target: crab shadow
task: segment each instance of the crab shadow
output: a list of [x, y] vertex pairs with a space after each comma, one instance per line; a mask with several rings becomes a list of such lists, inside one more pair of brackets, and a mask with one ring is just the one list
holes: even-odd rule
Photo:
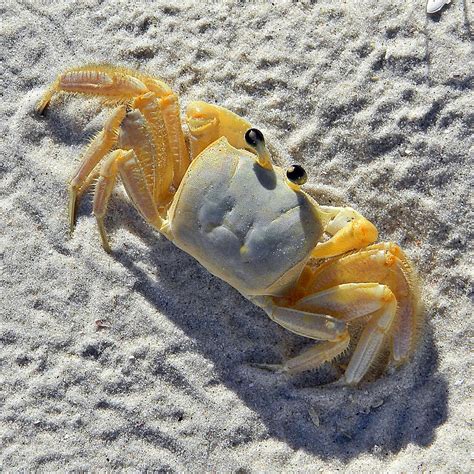
[[120, 199], [118, 203], [119, 213], [131, 217], [119, 221], [127, 222], [129, 230], [143, 240], [150, 253], [140, 257], [157, 270], [152, 274], [144, 270], [126, 248], [116, 249], [112, 256], [137, 278], [134, 289], [168, 317], [196, 342], [196, 350], [213, 363], [219, 382], [235, 392], [266, 426], [268, 436], [285, 442], [294, 449], [303, 449], [322, 458], [336, 458], [347, 461], [363, 452], [368, 452], [380, 457], [398, 452], [410, 443], [427, 447], [434, 439], [436, 428], [445, 422], [447, 415], [448, 386], [446, 380], [438, 371], [438, 354], [429, 322], [425, 325], [422, 341], [413, 361], [393, 373], [357, 388], [343, 387], [333, 383], [338, 374], [335, 367], [329, 366], [297, 376], [289, 376], [256, 368], [255, 363], [278, 363], [308, 345], [308, 340], [287, 332], [268, 319], [261, 310], [250, 303], [234, 289], [210, 274], [191, 257], [160, 236], [134, 215], [131, 205]]

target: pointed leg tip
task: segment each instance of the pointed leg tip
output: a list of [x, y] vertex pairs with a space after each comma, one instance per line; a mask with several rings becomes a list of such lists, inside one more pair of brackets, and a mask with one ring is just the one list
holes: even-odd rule
[[70, 238], [73, 234], [75, 229], [76, 224], [76, 220], [75, 209], [74, 209], [71, 214], [71, 210], [70, 209], [69, 216], [69, 234]]
[[44, 104], [41, 103], [37, 105], [35, 109], [37, 115], [41, 117], [44, 117], [46, 114], [46, 110], [48, 106], [48, 103]]
[[52, 99], [43, 97], [37, 104], [35, 108], [36, 114], [43, 117], [46, 115], [46, 111], [49, 106], [50, 102], [50, 100]]
[[104, 222], [103, 216], [97, 216], [96, 214], [96, 218], [102, 245], [103, 249], [109, 254], [112, 253], [112, 250], [109, 243], [105, 227]]

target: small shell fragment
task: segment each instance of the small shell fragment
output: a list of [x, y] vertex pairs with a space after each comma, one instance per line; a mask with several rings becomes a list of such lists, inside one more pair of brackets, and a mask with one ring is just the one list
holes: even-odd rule
[[427, 3], [426, 9], [427, 13], [432, 14], [437, 12], [441, 10], [443, 7], [451, 2], [451, 0], [428, 0]]
[[384, 404], [384, 400], [382, 399], [375, 399], [371, 404], [371, 408], [377, 408], [383, 405]]
[[110, 328], [110, 327], [107, 321], [102, 319], [97, 319], [96, 321], [95, 319], [96, 330], [98, 330]]

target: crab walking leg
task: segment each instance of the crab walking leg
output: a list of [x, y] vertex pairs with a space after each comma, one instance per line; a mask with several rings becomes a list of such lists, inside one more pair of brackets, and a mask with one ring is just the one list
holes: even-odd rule
[[400, 364], [407, 360], [414, 349], [417, 334], [417, 330], [421, 322], [422, 316], [422, 309], [420, 304], [417, 278], [413, 267], [402, 250], [398, 245], [391, 243], [380, 243], [370, 247], [370, 249], [383, 249], [390, 254], [386, 260], [386, 264], [390, 269], [385, 282], [391, 287], [397, 296], [398, 302], [397, 315], [391, 335], [392, 341], [392, 359], [396, 364]]
[[126, 191], [135, 206], [147, 222], [160, 231], [165, 227], [167, 222], [160, 215], [151, 193], [146, 184], [146, 180], [141, 169], [135, 153], [132, 149], [128, 154], [118, 161], [118, 169]]
[[118, 170], [118, 164], [119, 160], [129, 158], [133, 153], [132, 151], [116, 150], [108, 155], [106, 159], [102, 163], [98, 180], [95, 188], [93, 204], [93, 212], [96, 218], [103, 247], [107, 252], [111, 251], [104, 224], [104, 219], [106, 212], [109, 199], [115, 184]]
[[156, 173], [156, 162], [155, 158], [156, 154], [155, 148], [150, 134], [149, 127], [144, 117], [137, 108], [128, 111], [121, 125], [117, 144], [117, 148], [134, 151], [141, 169], [145, 178], [148, 188], [153, 195], [156, 185], [157, 174]]
[[120, 149], [110, 153], [102, 163], [100, 171], [100, 175], [95, 188], [93, 207], [93, 211], [96, 218], [103, 246], [107, 253], [111, 251], [104, 224], [104, 219], [111, 193], [116, 182], [117, 175], [119, 172], [128, 195], [139, 211], [148, 222], [161, 230], [164, 222], [161, 218], [153, 201], [144, 174], [134, 150], [125, 151]]
[[70, 69], [59, 75], [53, 84], [43, 96], [37, 107], [37, 111], [41, 114], [43, 114], [54, 95], [61, 92], [72, 93], [79, 93], [98, 96], [104, 96], [114, 100], [125, 102], [148, 91], [144, 83], [131, 71], [124, 69], [116, 68], [109, 66], [90, 65], [82, 67]]
[[325, 340], [335, 340], [340, 338], [346, 331], [346, 323], [326, 314], [318, 314], [287, 307], [278, 306], [272, 297], [261, 297], [255, 296], [249, 298], [253, 303], [261, 307], [271, 319], [286, 329], [299, 335], [314, 339]]
[[333, 360], [341, 354], [349, 347], [350, 337], [347, 331], [340, 339], [341, 340], [324, 342], [311, 347], [300, 354], [299, 355], [288, 360], [281, 366], [281, 370], [285, 372], [296, 373], [317, 368], [326, 362]]
[[106, 122], [102, 131], [92, 140], [83, 157], [80, 165], [73, 176], [69, 184], [69, 220], [71, 233], [74, 227], [77, 201], [79, 192], [86, 182], [88, 183], [87, 179], [94, 170], [102, 158], [114, 147], [117, 142], [118, 136], [118, 130], [125, 116], [126, 112], [125, 106], [119, 106], [114, 110], [112, 114]]
[[[345, 322], [372, 314], [389, 306], [396, 300], [392, 292], [387, 286], [374, 283], [362, 283], [358, 284], [343, 284], [301, 299], [296, 303], [295, 307], [309, 312], [316, 311], [321, 312], [326, 311], [337, 315], [337, 319]], [[282, 369], [291, 372], [297, 372], [317, 368], [325, 362], [332, 360], [347, 349], [350, 339], [347, 329], [337, 340], [332, 340], [314, 346], [284, 363]]]
[[96, 182], [100, 175], [100, 169], [99, 165], [94, 168], [94, 169], [84, 181], [79, 190], [77, 191], [76, 196], [76, 201], [79, 202], [83, 196], [92, 185]]
[[366, 373], [376, 358], [379, 352], [385, 338], [388, 334], [395, 319], [397, 308], [397, 300], [394, 298], [372, 316], [364, 329], [344, 375], [345, 382], [350, 385], [359, 383]]
[[388, 302], [392, 301], [394, 295], [388, 286], [376, 283], [349, 283], [347, 284], [342, 284], [300, 299], [295, 304], [295, 308], [310, 312], [319, 312], [324, 311], [332, 314], [336, 314], [338, 319], [348, 321], [368, 315], [380, 309]]
[[174, 174], [173, 179], [173, 186], [177, 189], [190, 163], [189, 155], [182, 130], [178, 98], [177, 96], [167, 84], [157, 79], [151, 78], [145, 78], [144, 81], [149, 90], [155, 93], [160, 100], [160, 105], [168, 136], [169, 144], [169, 157], [172, 161]]
[[378, 232], [375, 226], [358, 212], [350, 208], [342, 208], [326, 207], [322, 206], [320, 209], [334, 216], [325, 229], [325, 231], [332, 236], [330, 239], [316, 246], [311, 255], [314, 258], [327, 258], [339, 255], [349, 251], [363, 248], [377, 240], [378, 236]]
[[173, 162], [170, 158], [170, 152], [166, 126], [159, 101], [157, 100], [156, 93], [149, 92], [135, 99], [133, 105], [139, 110], [146, 120], [152, 136], [155, 149], [155, 185], [154, 198], [155, 202], [163, 202], [169, 199], [170, 193], [170, 189], [173, 179]]
[[391, 242], [375, 244], [359, 252], [347, 255], [325, 262], [315, 269], [305, 267], [295, 292], [296, 297], [300, 298], [306, 295], [320, 292], [339, 285], [349, 283], [378, 282], [389, 287], [394, 294], [398, 303], [396, 318], [391, 334], [392, 346], [392, 360], [397, 364], [407, 360], [414, 348], [416, 337], [416, 331], [422, 315], [419, 300], [418, 284], [411, 265], [398, 245]]

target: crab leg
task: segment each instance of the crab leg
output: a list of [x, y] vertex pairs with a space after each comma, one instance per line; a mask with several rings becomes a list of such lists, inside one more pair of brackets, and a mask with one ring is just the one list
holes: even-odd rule
[[346, 332], [346, 326], [345, 322], [328, 315], [324, 314], [313, 313], [292, 308], [282, 307], [273, 305], [269, 308], [264, 308], [271, 319], [286, 329], [296, 334], [314, 339], [323, 340], [337, 340]]
[[118, 161], [129, 158], [134, 153], [131, 151], [116, 150], [108, 155], [101, 165], [99, 177], [95, 188], [93, 206], [93, 212], [96, 218], [103, 247], [107, 252], [111, 251], [104, 224], [104, 219], [109, 199], [116, 181], [118, 170]]
[[77, 196], [84, 191], [85, 184], [89, 184], [88, 178], [94, 170], [102, 158], [117, 144], [118, 130], [126, 114], [126, 110], [124, 106], [119, 106], [114, 110], [112, 114], [106, 122], [103, 129], [92, 141], [86, 150], [79, 167], [73, 176], [69, 184], [69, 216], [70, 230], [72, 231], [74, 227], [77, 201]]
[[398, 305], [394, 326], [391, 334], [392, 344], [392, 360], [396, 363], [400, 363], [408, 358], [413, 349], [416, 337], [416, 330], [421, 318], [417, 284], [413, 269], [411, 265], [398, 245], [391, 243], [378, 243], [358, 252], [327, 261], [314, 270], [306, 266], [295, 291], [295, 297], [300, 298], [306, 295], [320, 292], [338, 285], [349, 283], [378, 282], [389, 287], [396, 297]]
[[173, 161], [169, 159], [170, 151], [166, 127], [160, 103], [157, 99], [156, 94], [152, 92], [148, 93], [136, 98], [133, 105], [139, 110], [147, 122], [150, 132], [152, 136], [155, 149], [155, 183], [154, 198], [155, 202], [162, 202], [168, 200], [170, 195], [170, 189], [173, 179]]
[[[70, 69], [59, 75], [48, 91], [44, 94], [37, 107], [38, 113], [43, 114], [55, 94], [63, 93], [83, 94], [101, 97], [106, 104], [122, 103], [131, 104], [142, 112], [150, 126], [154, 141], [154, 145], [158, 147], [158, 155], [161, 151], [171, 163], [172, 173], [172, 185], [177, 189], [190, 163], [189, 155], [181, 125], [178, 97], [166, 83], [147, 75], [129, 69], [104, 65], [88, 65]], [[158, 164], [161, 172], [162, 184], [160, 188], [153, 191], [153, 195], [157, 201], [166, 200], [169, 193], [170, 171], [168, 166]], [[146, 178], [150, 180], [150, 175], [146, 172]], [[144, 96], [144, 100], [140, 100], [140, 96]], [[150, 104], [156, 102], [155, 106]]]
[[134, 151], [131, 152], [118, 161], [118, 169], [126, 191], [135, 206], [147, 222], [156, 228], [161, 231], [167, 222], [161, 217], [159, 213], [150, 191], [146, 184], [146, 180]]
[[341, 339], [337, 341], [331, 341], [320, 343], [307, 349], [297, 356], [287, 360], [282, 366], [278, 367], [285, 372], [296, 373], [317, 368], [324, 364], [325, 362], [329, 362], [337, 357], [341, 354], [348, 348], [350, 340], [350, 335], [346, 332]]
[[182, 130], [178, 98], [177, 96], [167, 84], [157, 79], [145, 77], [144, 81], [149, 90], [155, 93], [160, 100], [160, 106], [167, 132], [169, 143], [169, 158], [174, 164], [173, 168], [174, 172], [173, 182], [173, 186], [177, 189], [190, 163], [189, 155]]
[[148, 125], [145, 119], [139, 110], [135, 109], [128, 112], [121, 125], [117, 147], [121, 149], [134, 151], [146, 182], [146, 184], [152, 195], [154, 194], [159, 177], [157, 174], [155, 157], [156, 153], [154, 144], [151, 139]]
[[[298, 300], [292, 308], [283, 308], [277, 306], [279, 300], [274, 300], [273, 307], [267, 304], [264, 308], [273, 320], [286, 328], [303, 336], [315, 338], [314, 333], [310, 334], [305, 325], [300, 323], [301, 319], [308, 320], [312, 317], [319, 320], [324, 312], [333, 314], [334, 317], [326, 316], [326, 334], [320, 330], [319, 337], [328, 341], [310, 348], [299, 355], [285, 362], [281, 367], [284, 371], [295, 372], [312, 369], [318, 367], [325, 362], [332, 360], [348, 348], [350, 338], [345, 322], [370, 315], [369, 323], [362, 336], [357, 346], [346, 373], [346, 381], [350, 384], [359, 382], [365, 374], [376, 357], [385, 336], [389, 331], [395, 315], [397, 306], [395, 296], [387, 286], [375, 283], [356, 283], [354, 284], [342, 284]], [[288, 317], [293, 319], [289, 323], [281, 317], [283, 309]], [[338, 321], [332, 334], [327, 330], [334, 322]]]
[[357, 384], [365, 375], [379, 352], [385, 338], [388, 334], [396, 316], [397, 302], [394, 297], [388, 304], [372, 315], [363, 332], [354, 352], [344, 375], [345, 382], [348, 384]]
[[[308, 310], [319, 310], [323, 308], [345, 321], [349, 321], [358, 318], [371, 315], [352, 356], [344, 376], [347, 384], [356, 384], [361, 380], [375, 360], [385, 338], [391, 330], [397, 311], [397, 301], [393, 293], [388, 286], [375, 283], [351, 283], [336, 286], [324, 291], [303, 298], [296, 303], [296, 307]], [[337, 344], [329, 342], [315, 347], [286, 363], [284, 368], [291, 371], [304, 370], [320, 365], [320, 359], [329, 360], [325, 357], [337, 350]]]
[[321, 210], [328, 213], [332, 218], [324, 231], [332, 236], [330, 239], [316, 246], [311, 255], [314, 258], [328, 258], [342, 254], [352, 250], [360, 249], [376, 241], [378, 234], [377, 230], [373, 224], [356, 211], [349, 207], [345, 208], [329, 207], [321, 206]]
[[48, 91], [43, 96], [37, 107], [37, 111], [41, 114], [43, 114], [54, 95], [61, 92], [74, 93], [79, 93], [98, 96], [104, 96], [115, 101], [122, 102], [126, 102], [139, 95], [146, 93], [148, 90], [144, 83], [130, 71], [109, 66], [91, 65], [70, 69], [59, 75]]
[[106, 213], [108, 202], [119, 173], [126, 191], [133, 203], [148, 223], [152, 225], [160, 231], [165, 227], [166, 221], [162, 218], [147, 186], [145, 175], [134, 150], [124, 150], [120, 149], [114, 151], [108, 155], [101, 165], [99, 178], [96, 185], [94, 196], [93, 211], [97, 221], [103, 247], [107, 252], [111, 251], [104, 224], [104, 218]]
[[[350, 385], [359, 383], [366, 374], [376, 358], [385, 338], [390, 332], [394, 320], [396, 315], [396, 301], [394, 297], [393, 299], [380, 309], [372, 314], [367, 325], [364, 330], [353, 354], [344, 375], [344, 382]], [[324, 363], [332, 360], [345, 351], [349, 344], [350, 338], [347, 332], [340, 340], [325, 342], [312, 347], [299, 355], [286, 361], [280, 368], [284, 371], [294, 373], [319, 367]]]
[[375, 283], [349, 283], [338, 285], [323, 291], [310, 295], [299, 300], [295, 303], [294, 307], [305, 311], [314, 312], [318, 312], [325, 311], [336, 316], [344, 321], [350, 321], [354, 319], [368, 315], [378, 310], [385, 305], [385, 303], [393, 299], [393, 293], [386, 285]]

